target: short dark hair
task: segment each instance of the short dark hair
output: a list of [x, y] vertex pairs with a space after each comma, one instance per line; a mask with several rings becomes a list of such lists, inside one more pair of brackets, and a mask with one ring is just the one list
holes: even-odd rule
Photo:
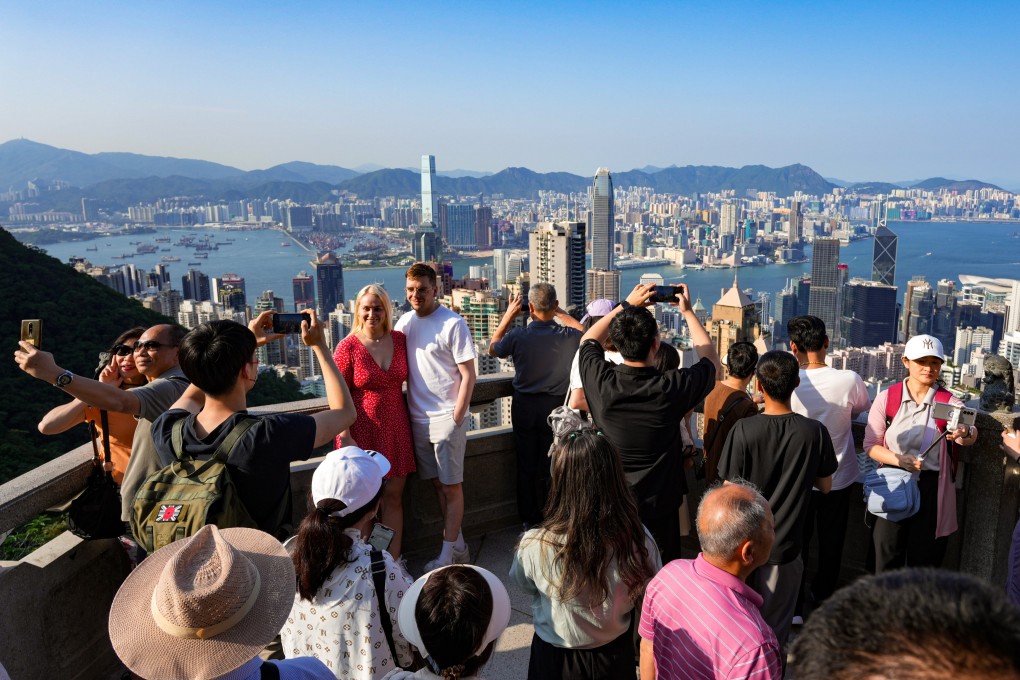
[[434, 287], [437, 285], [437, 275], [435, 270], [430, 265], [419, 262], [412, 265], [405, 271], [405, 279], [427, 278], [430, 284]]
[[760, 386], [764, 393], [773, 399], [782, 402], [788, 402], [799, 381], [799, 364], [795, 356], [785, 351], [772, 350], [763, 355], [757, 365], [756, 374]]
[[791, 342], [795, 343], [800, 351], [809, 352], [816, 352], [822, 350], [824, 346], [824, 342], [827, 337], [825, 323], [818, 316], [804, 315], [791, 318], [787, 325], [788, 334]]
[[740, 341], [729, 346], [727, 353], [727, 368], [730, 374], [737, 378], [744, 379], [753, 375], [759, 359], [757, 349], [752, 343], [745, 341]]
[[461, 666], [459, 674], [444, 677], [474, 676], [490, 657], [494, 646], [493, 641], [476, 657], [475, 652], [484, 639], [494, 608], [492, 591], [485, 579], [478, 571], [466, 566], [454, 565], [431, 573], [423, 586], [415, 608], [415, 618], [423, 644], [440, 670]]
[[1020, 678], [1020, 611], [1007, 601], [1002, 591], [972, 576], [938, 569], [905, 569], [864, 578], [836, 592], [814, 612], [791, 647], [791, 673], [799, 678], [823, 678], [846, 680], [869, 677], [932, 678], [943, 679]]
[[646, 308], [630, 306], [619, 313], [611, 320], [609, 328], [609, 337], [624, 359], [634, 361], [645, 361], [658, 335], [659, 331], [654, 317]]
[[188, 333], [180, 344], [179, 355], [179, 364], [186, 377], [208, 395], [217, 396], [224, 394], [233, 387], [243, 366], [251, 361], [257, 345], [255, 335], [246, 326], [231, 320], [217, 320], [201, 324]]

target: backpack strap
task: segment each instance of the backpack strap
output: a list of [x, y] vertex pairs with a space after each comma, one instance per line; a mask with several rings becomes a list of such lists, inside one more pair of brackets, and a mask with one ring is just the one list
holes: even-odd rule
[[[201, 473], [216, 462], [226, 463], [240, 440], [248, 430], [258, 422], [257, 418], [247, 417], [237, 422], [206, 462], [196, 470], [195, 474]], [[183, 449], [183, 433], [185, 422], [188, 415], [179, 419], [173, 423], [171, 433], [171, 445], [178, 462], [184, 462], [194, 458], [190, 455], [185, 453]]]
[[716, 418], [716, 426], [713, 430], [710, 442], [703, 442], [703, 449], [706, 455], [711, 450], [718, 435], [720, 425], [724, 422], [726, 417], [735, 406], [745, 400], [751, 398], [744, 392], [730, 403]]
[[281, 677], [279, 667], [275, 664], [264, 660], [260, 667], [260, 678], [263, 680], [280, 680]]
[[887, 392], [886, 413], [886, 427], [889, 425], [897, 413], [902, 402], [903, 382], [901, 381], [891, 385]]
[[386, 572], [384, 559], [382, 551], [373, 548], [370, 553], [372, 576], [375, 589], [376, 601], [380, 616], [380, 623], [383, 629], [394, 663], [397, 667], [402, 668], [398, 658], [394, 643], [392, 629], [392, 622], [384, 600]]

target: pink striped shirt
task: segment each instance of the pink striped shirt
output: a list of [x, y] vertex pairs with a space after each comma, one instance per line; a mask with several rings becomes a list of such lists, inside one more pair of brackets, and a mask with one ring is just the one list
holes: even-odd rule
[[747, 678], [758, 680], [780, 680], [782, 673], [777, 637], [758, 611], [763, 599], [741, 580], [705, 561], [701, 554], [694, 560], [673, 560], [650, 581], [646, 591], [639, 630], [641, 637], [653, 643], [655, 665], [659, 679], [685, 679], [728, 680]]

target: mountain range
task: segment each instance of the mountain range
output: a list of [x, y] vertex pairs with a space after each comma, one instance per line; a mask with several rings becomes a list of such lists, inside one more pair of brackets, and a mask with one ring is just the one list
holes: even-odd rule
[[[116, 209], [169, 196], [191, 196], [214, 200], [236, 200], [252, 198], [287, 198], [304, 203], [328, 200], [334, 190], [345, 190], [365, 199], [387, 196], [416, 196], [420, 191], [420, 179], [417, 170], [384, 168], [363, 172], [338, 166], [294, 161], [250, 172], [208, 161], [112, 152], [88, 154], [17, 138], [0, 145], [0, 189], [22, 190], [30, 180], [63, 180], [79, 190], [50, 192], [33, 199], [42, 209], [79, 210], [81, 195], [97, 200], [100, 207]], [[735, 168], [716, 166], [651, 166], [612, 174], [615, 187], [648, 187], [660, 193], [692, 194], [734, 190], [739, 197], [755, 191], [771, 191], [785, 197], [798, 191], [819, 196], [842, 184], [826, 179], [807, 166], [796, 164], [775, 169], [760, 164]], [[436, 174], [436, 189], [439, 194], [461, 196], [500, 194], [510, 198], [534, 198], [541, 189], [571, 194], [585, 192], [592, 178], [564, 172], [539, 173], [526, 168], [510, 167], [494, 174], [460, 169]], [[961, 190], [995, 186], [975, 180], [958, 181], [932, 177], [912, 186], [929, 190], [944, 187]], [[905, 186], [883, 182], [860, 182], [849, 186], [861, 193], [886, 193]], [[365, 165], [358, 168], [365, 170], [379, 166]]]

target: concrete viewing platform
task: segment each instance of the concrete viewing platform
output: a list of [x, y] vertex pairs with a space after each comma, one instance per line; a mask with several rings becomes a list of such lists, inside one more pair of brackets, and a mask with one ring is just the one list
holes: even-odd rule
[[[20, 561], [0, 563], [0, 606], [6, 615], [0, 618], [0, 661], [15, 680], [79, 680], [119, 678], [124, 669], [114, 654], [107, 635], [107, 617], [113, 597], [129, 571], [129, 561], [116, 540], [83, 541], [67, 531]], [[465, 461], [465, 532], [473, 562], [488, 569], [505, 581], [511, 596], [512, 618], [483, 674], [489, 679], [525, 677], [533, 632], [530, 599], [508, 581], [508, 573], [521, 526], [516, 507], [516, 458], [511, 427], [500, 427], [470, 432]], [[979, 442], [961, 451], [961, 469], [957, 477], [959, 530], [950, 540], [945, 567], [978, 576], [1001, 588], [1005, 582], [1009, 547], [1020, 504], [1020, 468], [1006, 459], [999, 446], [1002, 424], [1011, 424], [1013, 414], [978, 414]], [[53, 506], [64, 503], [84, 488], [93, 452], [87, 444], [0, 486], [0, 536]], [[411, 475], [405, 490], [405, 551], [411, 573], [417, 577], [439, 548], [442, 522], [432, 485]], [[869, 537], [863, 521], [864, 509], [860, 494], [854, 493], [841, 578], [846, 583], [864, 573]], [[512, 395], [511, 375], [481, 376], [471, 399], [475, 407]], [[311, 475], [321, 459], [292, 464], [291, 477], [296, 521], [303, 517]], [[325, 400], [306, 400], [251, 412], [314, 412], [325, 408]], [[691, 478], [690, 505], [696, 505], [703, 489]], [[683, 557], [694, 557], [698, 548], [692, 536], [684, 544]], [[864, 426], [855, 426], [854, 436], [860, 447]]]

